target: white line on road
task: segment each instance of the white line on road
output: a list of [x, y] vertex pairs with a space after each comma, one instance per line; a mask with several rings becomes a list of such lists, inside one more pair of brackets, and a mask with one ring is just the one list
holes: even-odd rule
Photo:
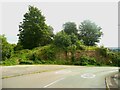
[[44, 86], [43, 88], [49, 87], [50, 86], [56, 83], [57, 82], [58, 82], [64, 79], [65, 78], [60, 78], [62, 79], [59, 79], [49, 84]]

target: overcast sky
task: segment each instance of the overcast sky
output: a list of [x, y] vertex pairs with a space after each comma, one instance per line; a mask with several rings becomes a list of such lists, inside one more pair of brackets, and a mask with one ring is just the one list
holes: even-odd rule
[[42, 11], [43, 14], [46, 18], [46, 23], [54, 28], [54, 31], [55, 33], [61, 30], [64, 23], [70, 21], [74, 22], [78, 25], [84, 20], [88, 19], [95, 23], [101, 27], [102, 27], [102, 31], [104, 34], [98, 45], [103, 45], [107, 47], [117, 47], [118, 45], [118, 6], [117, 2], [70, 2], [60, 2], [62, 3], [54, 2], [39, 2], [35, 3], [31, 2], [32, 3], [18, 2], [7, 2], [1, 4], [2, 10], [1, 9], [2, 21], [1, 23], [2, 27], [2, 32], [0, 32], [0, 33], [5, 34], [8, 40], [8, 42], [13, 43], [17, 43], [18, 39], [17, 35], [19, 32], [18, 33], [19, 27], [18, 29], [19, 23], [23, 20], [23, 16], [28, 10], [28, 5], [33, 5], [35, 6]]

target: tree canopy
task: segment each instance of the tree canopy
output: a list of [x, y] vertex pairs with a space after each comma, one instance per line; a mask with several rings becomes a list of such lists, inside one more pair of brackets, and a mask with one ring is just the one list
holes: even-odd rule
[[13, 52], [13, 48], [11, 44], [8, 43], [6, 38], [5, 35], [0, 35], [0, 39], [2, 42], [0, 44], [0, 54], [2, 50], [2, 59], [3, 61], [11, 57]]
[[45, 17], [43, 16], [41, 11], [37, 8], [33, 6], [29, 6], [29, 10], [24, 16], [23, 22], [20, 23], [19, 27], [19, 31], [20, 33], [18, 34], [19, 38], [19, 42], [18, 43], [25, 49], [31, 49], [35, 47], [42, 46], [50, 43], [52, 39], [51, 38], [53, 35], [52, 36], [53, 32], [52, 34], [53, 29], [52, 31], [51, 27], [47, 26], [45, 22]]
[[55, 35], [54, 42], [55, 45], [64, 49], [65, 49], [71, 45], [72, 44], [70, 36], [68, 35], [63, 31], [61, 32], [60, 32]]
[[73, 22], [65, 22], [67, 23], [63, 24], [63, 28], [64, 32], [68, 34], [69, 35], [71, 35], [73, 32], [76, 36], [77, 35], [77, 31], [78, 32], [76, 24]]
[[88, 46], [93, 46], [97, 44], [95, 43], [100, 41], [99, 40], [101, 36], [103, 33], [101, 31], [102, 28], [98, 26], [94, 23], [93, 23], [89, 20], [84, 20], [83, 23], [82, 21], [80, 26], [79, 24], [79, 33], [80, 31], [79, 35], [79, 39], [83, 41], [84, 44]]

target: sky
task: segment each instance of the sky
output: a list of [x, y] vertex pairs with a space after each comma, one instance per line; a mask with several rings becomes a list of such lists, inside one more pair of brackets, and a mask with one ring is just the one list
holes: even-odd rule
[[9, 43], [17, 43], [18, 39], [17, 35], [18, 33], [19, 27], [18, 27], [20, 23], [23, 19], [23, 15], [28, 11], [28, 6], [31, 5], [35, 6], [36, 7], [40, 10], [41, 10], [46, 19], [46, 24], [51, 25], [54, 29], [54, 33], [56, 33], [62, 30], [62, 25], [66, 22], [70, 22], [68, 21], [74, 22], [79, 26], [81, 22], [85, 21], [83, 20], [88, 20], [88, 19], [95, 23], [102, 28], [103, 35], [100, 40], [100, 43], [98, 43], [99, 46], [103, 45], [106, 47], [118, 47], [118, 3], [116, 2], [3, 2], [5, 3], [1, 3], [0, 13], [1, 17], [0, 25], [0, 34], [5, 34]]

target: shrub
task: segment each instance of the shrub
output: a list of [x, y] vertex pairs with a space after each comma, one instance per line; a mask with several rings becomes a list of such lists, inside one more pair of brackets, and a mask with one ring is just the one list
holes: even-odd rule
[[72, 64], [70, 60], [69, 61], [67, 60], [55, 60], [54, 63], [60, 65], [71, 65]]
[[55, 59], [55, 54], [56, 50], [53, 46], [49, 45], [45, 46], [43, 46], [43, 47], [37, 50], [36, 50], [32, 53], [28, 55], [28, 57], [29, 59], [34, 61], [39, 60], [37, 61], [44, 60], [51, 60]]
[[20, 64], [34, 64], [34, 62], [30, 60], [22, 60], [21, 59]]
[[96, 49], [102, 56], [106, 57], [107, 55], [108, 49], [103, 47], [102, 45], [101, 47]]
[[18, 51], [23, 49], [22, 44], [21, 46], [19, 42], [14, 48], [15, 51]]
[[42, 64], [42, 61], [40, 60], [36, 60], [35, 59], [34, 64]]
[[111, 60], [111, 65], [116, 66], [120, 66], [120, 62], [119, 64], [120, 60], [120, 55], [117, 54], [119, 53], [110, 52], [109, 51], [108, 56]]
[[97, 62], [96, 65], [97, 66], [102, 66], [102, 63], [101, 62]]
[[12, 45], [7, 42], [7, 37], [6, 39], [5, 35], [0, 35], [0, 54], [2, 51], [2, 59], [3, 61], [11, 57], [12, 51], [13, 51], [11, 46]]
[[71, 39], [71, 37], [64, 32], [60, 32], [56, 34], [54, 38], [54, 45], [65, 50], [66, 48], [67, 50], [67, 46], [68, 47], [72, 44]]
[[86, 48], [85, 44], [84, 46], [82, 42], [78, 41], [76, 43], [77, 49], [81, 50], [85, 50]]
[[34, 61], [35, 61], [39, 60], [37, 55], [39, 55], [35, 52], [34, 52], [32, 53], [31, 53], [28, 55], [27, 56], [28, 59]]
[[19, 63], [18, 59], [14, 57], [15, 58], [6, 59], [8, 60], [3, 61], [3, 65], [18, 65]]
[[95, 50], [99, 48], [96, 46], [86, 46], [86, 50]]
[[80, 59], [80, 65], [96, 65], [96, 62], [95, 58], [93, 58], [86, 56], [81, 56]]
[[80, 65], [81, 63], [81, 61], [79, 60], [75, 60], [77, 61], [73, 62], [73, 65]]
[[54, 49], [50, 47], [51, 48], [44, 49], [44, 51], [42, 53], [44, 59], [49, 60], [53, 60], [55, 58], [55, 54]]

